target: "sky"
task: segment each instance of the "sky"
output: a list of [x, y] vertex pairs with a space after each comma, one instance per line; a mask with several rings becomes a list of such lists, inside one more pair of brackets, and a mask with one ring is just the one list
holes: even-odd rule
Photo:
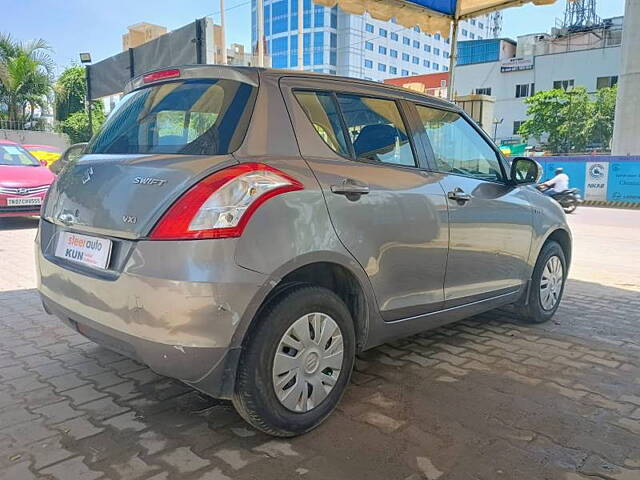
[[[43, 38], [52, 46], [54, 58], [61, 69], [77, 61], [79, 52], [90, 51], [95, 62], [121, 51], [121, 39], [128, 25], [144, 21], [161, 25], [174, 29], [205, 16], [211, 16], [219, 23], [219, 0], [110, 0], [106, 1], [86, 0], [0, 0], [0, 32], [9, 34], [17, 40], [27, 41], [36, 38]], [[557, 0], [555, 5], [543, 7], [525, 6], [505, 10], [502, 36], [514, 38], [521, 34], [545, 32], [555, 25], [555, 20], [563, 16], [565, 0]], [[250, 46], [250, 0], [226, 0], [227, 43], [237, 42]], [[624, 0], [599, 0], [598, 14], [605, 18], [624, 14]]]

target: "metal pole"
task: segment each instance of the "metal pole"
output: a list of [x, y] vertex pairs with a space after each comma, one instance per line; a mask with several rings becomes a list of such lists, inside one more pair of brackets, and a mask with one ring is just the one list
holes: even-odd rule
[[303, 38], [304, 32], [304, 0], [298, 0], [298, 19], [297, 26], [298, 30], [297, 45], [298, 50], [297, 57], [298, 70], [304, 70], [304, 36]]
[[264, 46], [263, 42], [264, 38], [264, 4], [263, 0], [257, 0], [257, 20], [258, 58], [258, 67], [264, 67]]
[[448, 93], [447, 97], [449, 101], [454, 101], [455, 67], [457, 62], [457, 58], [458, 30], [459, 21], [457, 17], [457, 11], [458, 7], [456, 7], [456, 16], [453, 20], [452, 37], [451, 42], [451, 46], [449, 68], [449, 78]]
[[226, 65], [228, 63], [226, 46], [225, 29], [225, 13], [224, 0], [220, 0], [221, 27], [221, 32], [222, 64]]
[[87, 105], [88, 123], [90, 138], [93, 136], [92, 111], [91, 94], [90, 66], [88, 64], [85, 68], [86, 74], [86, 97]]

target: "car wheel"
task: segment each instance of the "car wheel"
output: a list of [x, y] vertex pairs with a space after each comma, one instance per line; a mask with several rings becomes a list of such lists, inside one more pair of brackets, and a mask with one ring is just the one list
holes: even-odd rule
[[319, 287], [302, 285], [294, 287], [282, 293], [261, 312], [245, 343], [239, 364], [233, 403], [240, 415], [254, 427], [270, 435], [288, 437], [302, 434], [315, 428], [334, 410], [349, 382], [355, 358], [355, 337], [353, 321], [348, 309], [342, 300], [330, 290]]
[[553, 240], [544, 245], [540, 253], [533, 271], [527, 304], [520, 307], [520, 315], [527, 323], [543, 323], [551, 319], [555, 313], [560, 303], [564, 291], [564, 287], [567, 275], [566, 260], [564, 252], [559, 244]]

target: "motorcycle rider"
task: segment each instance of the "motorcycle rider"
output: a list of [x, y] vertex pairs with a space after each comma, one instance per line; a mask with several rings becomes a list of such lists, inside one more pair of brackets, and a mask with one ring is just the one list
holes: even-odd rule
[[556, 168], [554, 177], [547, 181], [541, 184], [549, 188], [541, 192], [545, 195], [552, 197], [569, 189], [569, 176], [565, 174], [563, 168]]

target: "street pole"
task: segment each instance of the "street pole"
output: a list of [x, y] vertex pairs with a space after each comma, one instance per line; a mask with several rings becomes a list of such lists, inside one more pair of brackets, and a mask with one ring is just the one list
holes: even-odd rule
[[451, 44], [449, 68], [449, 76], [448, 101], [454, 101], [455, 70], [457, 61], [458, 33], [460, 5], [461, 1], [457, 1], [453, 21]]
[[297, 25], [298, 31], [297, 46], [298, 50], [297, 55], [297, 62], [299, 70], [304, 70], [304, 51], [303, 53], [304, 43], [303, 33], [304, 27], [304, 0], [298, 0], [298, 20]]
[[225, 13], [224, 0], [220, 0], [221, 27], [222, 53], [222, 64], [226, 66], [228, 62], [227, 55], [226, 43], [225, 32]]
[[264, 46], [263, 42], [264, 32], [264, 4], [263, 0], [257, 0], [257, 21], [258, 59], [258, 67], [264, 67]]
[[87, 105], [88, 123], [90, 138], [93, 136], [92, 114], [91, 91], [90, 64], [85, 66], [86, 78], [86, 99]]

